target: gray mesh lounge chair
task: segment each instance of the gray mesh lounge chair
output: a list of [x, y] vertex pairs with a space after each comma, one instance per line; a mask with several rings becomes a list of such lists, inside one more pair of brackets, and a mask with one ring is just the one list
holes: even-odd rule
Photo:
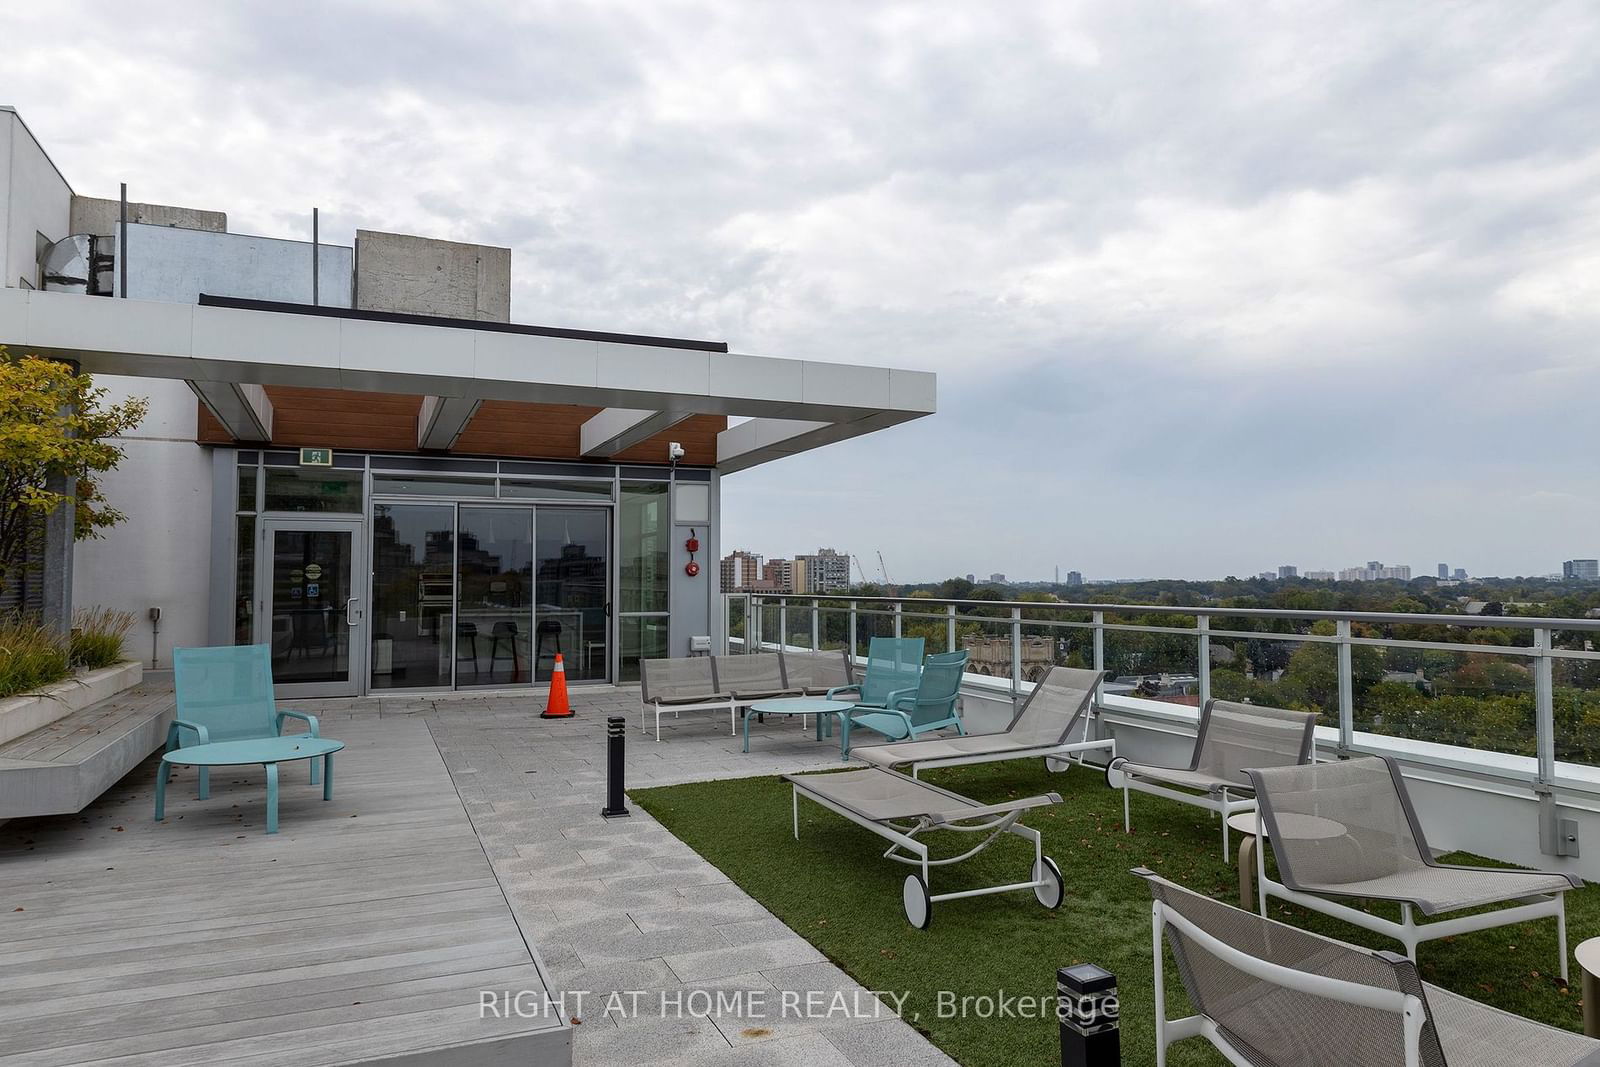
[[700, 710], [727, 711], [730, 717], [730, 733], [736, 733], [736, 713], [732, 695], [718, 689], [711, 657], [690, 657], [678, 659], [644, 659], [640, 661], [641, 679], [641, 730], [648, 732], [645, 719], [647, 711], [654, 710], [656, 740], [660, 742], [660, 721], [663, 714]]
[[[903, 904], [909, 922], [923, 930], [932, 922], [932, 902], [1029, 889], [1046, 908], [1058, 908], [1064, 895], [1064, 883], [1058, 866], [1043, 854], [1040, 833], [1017, 822], [1026, 810], [1062, 802], [1055, 793], [987, 805], [887, 769], [867, 768], [837, 773], [783, 776], [793, 785], [794, 835], [799, 840], [799, 799], [802, 795], [891, 842], [883, 857], [920, 868], [920, 873], [908, 874], [903, 884]], [[1032, 842], [1035, 854], [1028, 880], [996, 886], [930, 895], [930, 869], [957, 863], [980, 853], [1004, 833], [1011, 833]], [[954, 857], [932, 859], [920, 835], [933, 829], [985, 834], [976, 846]]]
[[1313, 753], [1315, 714], [1212, 699], [1202, 708], [1192, 759], [1187, 767], [1136, 764], [1120, 756], [1107, 764], [1107, 784], [1124, 792], [1124, 828], [1131, 833], [1130, 791], [1137, 791], [1211, 810], [1222, 818], [1222, 854], [1225, 863], [1229, 856], [1228, 816], [1254, 810], [1253, 787], [1244, 770], [1310, 763]]
[[850, 685], [852, 681], [851, 664], [844, 649], [821, 651], [803, 651], [785, 650], [781, 652], [786, 685], [807, 696], [823, 696], [833, 689]]
[[[1257, 850], [1259, 898], [1262, 915], [1270, 894], [1399, 940], [1414, 961], [1419, 942], [1541, 918], [1557, 919], [1562, 981], [1568, 978], [1564, 893], [1583, 884], [1578, 878], [1556, 873], [1498, 868], [1471, 868], [1438, 863], [1427, 843], [1395, 760], [1376, 756], [1341, 762], [1249, 771], [1255, 783], [1260, 812], [1283, 882], [1267, 880], [1262, 848]], [[1329, 897], [1397, 901], [1402, 921], [1395, 923]], [[1516, 906], [1417, 924], [1413, 912], [1429, 916], [1512, 901]]]
[[[1157, 1067], [1165, 1067], [1168, 1046], [1179, 1040], [1203, 1036], [1233, 1064], [1250, 1067], [1600, 1067], [1600, 1042], [1503, 1012], [1421, 981], [1414, 962], [1392, 953], [1372, 952], [1276, 922], [1199, 895], [1139, 868], [1152, 892], [1155, 981]], [[1195, 1015], [1175, 1020], [1166, 1018], [1163, 940], [1168, 942]]]
[[852, 748], [852, 755], [875, 766], [890, 768], [910, 766], [913, 777], [923, 768], [946, 767], [1027, 758], [1065, 759], [1092, 749], [1106, 749], [1114, 758], [1115, 748], [1113, 739], [1090, 740], [1095, 690], [1105, 672], [1056, 666], [1034, 687], [1014, 721], [1002, 732]]

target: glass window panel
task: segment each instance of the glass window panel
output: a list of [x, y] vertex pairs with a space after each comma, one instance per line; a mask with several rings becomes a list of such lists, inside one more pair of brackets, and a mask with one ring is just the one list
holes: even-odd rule
[[243, 512], [255, 512], [257, 508], [257, 492], [258, 470], [255, 466], [238, 468], [238, 497], [237, 510]]
[[668, 611], [668, 600], [670, 551], [667, 518], [667, 485], [663, 483], [623, 483], [619, 510], [620, 534], [620, 609], [623, 613]]
[[668, 653], [668, 638], [669, 618], [662, 616], [650, 617], [625, 617], [620, 620], [621, 658], [620, 667], [620, 682], [638, 682], [640, 678], [639, 664], [641, 659], [666, 657]]
[[535, 635], [533, 657], [537, 682], [548, 680], [556, 652], [562, 653], [567, 680], [604, 679], [607, 675], [609, 606], [607, 599], [609, 550], [607, 508], [539, 508], [536, 515], [535, 598]]
[[256, 554], [256, 518], [252, 516], [241, 516], [237, 520], [235, 615], [235, 645], [245, 645], [254, 643], [253, 626], [254, 585]]
[[374, 506], [373, 535], [372, 689], [449, 686], [451, 682], [454, 620], [454, 545], [455, 507], [447, 504], [382, 504]]
[[608, 482], [567, 481], [563, 482], [525, 482], [501, 481], [501, 496], [506, 498], [563, 500], [568, 499], [595, 500], [610, 500], [612, 496], [612, 484]]
[[278, 511], [359, 514], [362, 510], [362, 472], [323, 468], [272, 468], [265, 472], [265, 506], [267, 510]]
[[492, 480], [441, 479], [398, 476], [374, 476], [373, 491], [377, 494], [489, 498], [495, 497], [495, 486]]
[[459, 510], [457, 542], [459, 609], [456, 625], [456, 680], [459, 688], [480, 685], [502, 687], [531, 685], [533, 554], [534, 511], [531, 507], [484, 507], [462, 506]]

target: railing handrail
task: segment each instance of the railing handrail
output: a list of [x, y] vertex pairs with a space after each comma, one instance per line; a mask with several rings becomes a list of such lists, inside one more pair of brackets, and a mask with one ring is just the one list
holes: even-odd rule
[[[767, 611], [775, 607], [781, 645], [789, 643], [791, 609], [808, 614], [811, 647], [818, 647], [821, 615], [843, 613], [848, 616], [848, 647], [858, 656], [858, 618], [892, 618], [893, 634], [901, 636], [908, 621], [941, 623], [948, 651], [954, 651], [960, 622], [1001, 629], [1009, 644], [1010, 693], [1014, 706], [1023, 696], [1022, 642], [1041, 635], [1024, 633], [1024, 628], [1088, 630], [1092, 641], [1092, 666], [1099, 671], [1107, 667], [1107, 633], [1144, 632], [1192, 638], [1196, 643], [1196, 675], [1201, 702], [1212, 696], [1214, 641], [1283, 641], [1332, 647], [1336, 657], [1337, 713], [1338, 750], [1346, 755], [1354, 752], [1356, 688], [1352, 655], [1357, 648], [1372, 647], [1512, 656], [1529, 661], [1534, 705], [1534, 752], [1537, 768], [1533, 788], [1540, 802], [1541, 848], [1549, 854], [1566, 855], [1558, 831], [1559, 809], [1555, 801], [1558, 742], [1556, 730], [1554, 664], [1600, 660], [1600, 652], [1558, 647], [1554, 639], [1559, 631], [1600, 632], [1600, 618], [1565, 618], [1179, 605], [980, 600], [921, 596], [883, 596], [742, 592], [723, 593], [722, 631], [725, 651], [733, 633], [730, 623], [734, 603], [744, 606], [744, 649], [769, 647], [763, 632]], [[1529, 630], [1529, 645], [1474, 644], [1468, 641], [1434, 641], [1385, 636], [1369, 637], [1352, 629], [1355, 622], [1387, 626], [1433, 626]], [[1217, 618], [1333, 622], [1332, 634], [1214, 629], [1211, 622]], [[1191, 616], [1195, 621], [1193, 628], [1107, 619], [1136, 614]], [[1025, 618], [1028, 611], [1087, 613], [1088, 619]], [[961, 606], [986, 610], [984, 615], [959, 615]]]
[[[1600, 618], [1575, 618], [1502, 615], [1498, 616], [1334, 610], [1073, 602], [1004, 601], [908, 596], [897, 597], [818, 594], [788, 594], [768, 592], [723, 592], [722, 597], [770, 601], [835, 601], [867, 605], [924, 604], [1010, 609], [1182, 615], [1233, 618], [1296, 619], [1318, 621], [1345, 621], [1389, 624], [1500, 627], [1524, 629], [1600, 630]], [[825, 603], [822, 610], [844, 610]]]

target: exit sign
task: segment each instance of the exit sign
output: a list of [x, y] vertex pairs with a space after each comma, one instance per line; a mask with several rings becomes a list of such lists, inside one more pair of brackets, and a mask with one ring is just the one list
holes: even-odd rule
[[299, 463], [303, 466], [316, 466], [331, 467], [333, 460], [332, 448], [300, 448], [299, 453]]

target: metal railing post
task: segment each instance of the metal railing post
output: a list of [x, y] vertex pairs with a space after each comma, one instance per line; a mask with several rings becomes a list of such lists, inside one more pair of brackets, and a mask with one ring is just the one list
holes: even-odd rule
[[787, 648], [789, 641], [789, 632], [787, 618], [787, 597], [779, 597], [779, 635], [778, 650]]
[[1022, 660], [1021, 633], [1022, 621], [1021, 608], [1013, 607], [1011, 611], [1011, 690], [1014, 707], [1020, 697], [1020, 685], [1022, 677]]
[[1211, 658], [1210, 615], [1197, 615], [1198, 647], [1199, 656], [1197, 672], [1200, 704], [1202, 708], [1211, 700]]
[[1556, 856], [1578, 856], [1578, 822], [1573, 819], [1563, 818], [1562, 809], [1558, 807], [1555, 789], [1556, 742], [1554, 716], [1553, 647], [1553, 630], [1541, 627], [1533, 630], [1534, 651], [1538, 654], [1533, 664], [1535, 695], [1535, 735], [1537, 768], [1534, 789], [1539, 805], [1540, 850], [1543, 854]]
[[819, 638], [820, 634], [819, 620], [820, 616], [820, 602], [817, 598], [811, 601], [811, 651], [818, 651], [820, 647]]
[[1105, 615], [1103, 611], [1093, 611], [1091, 615], [1093, 668], [1098, 671], [1105, 671], [1105, 659], [1104, 636]]
[[903, 603], [898, 601], [894, 605], [894, 621], [893, 628], [895, 637], [900, 639], [903, 635]]
[[1336, 620], [1336, 634], [1339, 640], [1337, 648], [1338, 715], [1339, 751], [1341, 755], [1348, 754], [1353, 744], [1354, 693], [1353, 684], [1353, 648], [1351, 644], [1352, 625], [1349, 619]]
[[858, 649], [857, 616], [858, 602], [852, 599], [849, 603], [848, 629], [849, 651], [850, 664], [854, 664]]
[[947, 621], [946, 625], [947, 639], [947, 652], [952, 653], [956, 651], [957, 629], [957, 606], [952, 603], [947, 605]]
[[760, 650], [763, 637], [765, 603], [760, 597], [751, 597], [752, 614], [750, 618], [754, 621], [753, 632], [747, 639], [745, 653], [749, 654]]
[[1553, 646], [1553, 631], [1546, 628], [1538, 628], [1533, 631], [1534, 648], [1538, 657], [1534, 662], [1534, 681], [1536, 704], [1535, 730], [1537, 765], [1537, 780], [1540, 785], [1553, 786], [1555, 779], [1556, 745], [1554, 715], [1553, 661], [1550, 654]]

